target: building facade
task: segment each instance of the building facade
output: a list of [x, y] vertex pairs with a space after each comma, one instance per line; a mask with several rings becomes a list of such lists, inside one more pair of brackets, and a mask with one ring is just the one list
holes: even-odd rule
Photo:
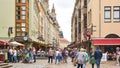
[[[49, 3], [48, 5], [49, 0], [14, 0], [8, 1], [10, 0], [3, 0], [5, 1], [0, 1], [0, 3], [1, 9], [3, 5], [6, 8], [1, 10], [0, 11], [1, 11], [0, 15], [1, 13], [0, 19], [1, 25], [0, 32], [1, 30], [0, 39], [1, 40], [9, 42], [11, 39], [18, 42], [22, 43], [26, 45], [36, 45], [47, 46], [49, 44], [53, 44], [53, 37], [58, 43], [59, 33], [59, 25], [56, 19], [55, 9], [54, 6], [50, 14], [48, 11], [49, 11]], [[53, 15], [54, 17], [51, 16]], [[56, 43], [55, 45], [57, 45]]]
[[[80, 37], [80, 42], [82, 42], [85, 48], [86, 47], [88, 50], [89, 51], [92, 46], [93, 50], [97, 49], [96, 48], [96, 46], [100, 46], [100, 47], [104, 52], [109, 51], [115, 51], [116, 47], [119, 47], [120, 46], [119, 42], [118, 43], [114, 42], [111, 42], [110, 44], [110, 40], [114, 41], [119, 41], [120, 38], [120, 31], [119, 33], [118, 29], [120, 25], [120, 13], [119, 8], [120, 10], [120, 5], [119, 0], [114, 1], [102, 0], [76, 0], [75, 8], [73, 13], [72, 22], [72, 37], [73, 37], [72, 40], [75, 41], [74, 38], [78, 37], [76, 33], [76, 37], [73, 34], [77, 31], [81, 30], [80, 33], [81, 39]], [[75, 19], [75, 11], [76, 13], [78, 12], [78, 14], [76, 14], [76, 16], [79, 15], [77, 16], [81, 15], [79, 16], [81, 17], [76, 19], [80, 21], [81, 22], [77, 24], [79, 25], [80, 23], [79, 29], [75, 29], [75, 25], [73, 25], [74, 24], [76, 23], [74, 22], [76, 18]], [[80, 9], [80, 11], [76, 9], [76, 7]], [[102, 44], [101, 42], [102, 40]], [[84, 43], [85, 41], [85, 45]], [[79, 3], [81, 4], [78, 4]]]
[[[15, 0], [10, 0], [12, 1], [8, 0], [1, 1], [3, 0], [1, 0], [0, 3], [1, 7], [0, 5], [1, 10], [0, 11], [0, 16], [1, 14], [0, 19], [0, 32], [1, 30], [0, 36], [0, 40], [6, 41], [7, 42], [15, 36]], [[1, 8], [3, 8], [4, 6], [4, 9]]]

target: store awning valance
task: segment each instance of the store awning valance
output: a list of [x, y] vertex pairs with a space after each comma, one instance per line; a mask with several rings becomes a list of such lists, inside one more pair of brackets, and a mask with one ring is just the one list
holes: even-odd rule
[[0, 40], [0, 45], [4, 45], [9, 46], [10, 44]]
[[93, 43], [93, 45], [120, 45], [120, 38], [99, 38], [95, 39], [92, 39]]

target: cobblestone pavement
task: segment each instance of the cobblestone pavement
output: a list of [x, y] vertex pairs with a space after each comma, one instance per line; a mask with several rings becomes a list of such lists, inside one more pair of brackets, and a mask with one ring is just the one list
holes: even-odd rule
[[[74, 66], [73, 65], [70, 60], [71, 60], [69, 57], [68, 62], [69, 63], [65, 63], [57, 64], [53, 63], [51, 64], [47, 63], [47, 59], [41, 59], [43, 60], [40, 59], [36, 61], [38, 62], [34, 63], [25, 64], [23, 63], [9, 63], [14, 66], [11, 68], [76, 68], [78, 67]], [[120, 66], [117, 66], [115, 63], [115, 61], [106, 61], [108, 62], [101, 63], [101, 68], [120, 68]], [[91, 68], [91, 66], [88, 62], [87, 64], [87, 67], [85, 68]], [[95, 67], [93, 68], [96, 68], [96, 64]]]

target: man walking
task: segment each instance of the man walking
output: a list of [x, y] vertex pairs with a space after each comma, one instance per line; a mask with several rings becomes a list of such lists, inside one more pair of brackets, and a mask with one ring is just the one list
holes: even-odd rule
[[100, 64], [102, 56], [102, 52], [99, 48], [98, 46], [94, 53], [95, 61], [96, 59], [97, 68], [100, 68]]

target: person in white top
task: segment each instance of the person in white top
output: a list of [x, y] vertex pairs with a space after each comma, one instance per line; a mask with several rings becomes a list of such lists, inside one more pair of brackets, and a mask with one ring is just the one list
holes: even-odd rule
[[17, 51], [15, 47], [13, 50], [13, 57], [15, 64], [17, 61]]
[[35, 63], [36, 61], [36, 50], [34, 46], [33, 48], [33, 57]]
[[58, 63], [59, 65], [61, 58], [60, 59], [61, 55], [60, 49], [57, 49], [56, 54], [56, 60], [55, 64]]
[[13, 62], [13, 50], [10, 46], [9, 53], [9, 61], [12, 62]]

